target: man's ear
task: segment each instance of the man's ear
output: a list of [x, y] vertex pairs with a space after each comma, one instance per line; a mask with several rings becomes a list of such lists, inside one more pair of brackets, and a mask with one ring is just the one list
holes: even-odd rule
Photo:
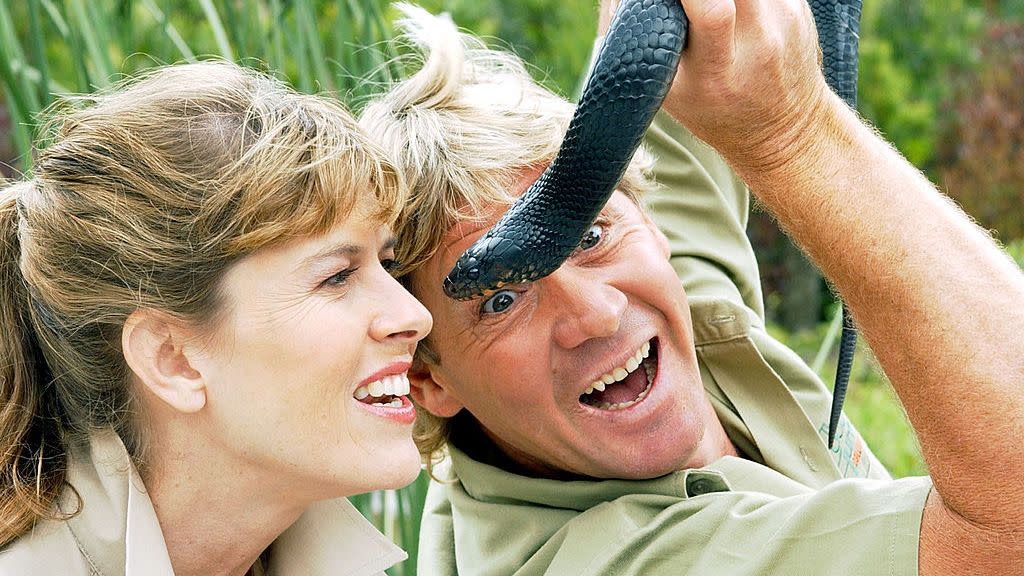
[[654, 236], [657, 245], [667, 259], [671, 257], [671, 250], [669, 242], [666, 236], [659, 228], [647, 212], [646, 209], [641, 209], [641, 211], [645, 224], [651, 231]]
[[138, 309], [129, 315], [122, 329], [122, 349], [126, 362], [138, 381], [159, 399], [175, 410], [185, 413], [193, 413], [202, 409], [206, 402], [206, 384], [200, 372], [193, 367], [186, 344], [190, 336], [178, 322], [165, 315], [150, 309]]
[[410, 393], [416, 403], [435, 416], [446, 418], [452, 417], [462, 409], [463, 405], [451, 391], [439, 366], [426, 363], [419, 359], [415, 359], [408, 373], [410, 384]]

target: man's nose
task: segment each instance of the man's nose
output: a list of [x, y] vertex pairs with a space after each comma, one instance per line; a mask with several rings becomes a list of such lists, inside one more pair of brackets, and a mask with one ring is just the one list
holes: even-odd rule
[[546, 285], [544, 290], [549, 300], [546, 305], [551, 306], [557, 316], [553, 332], [556, 344], [567, 349], [575, 348], [589, 339], [607, 337], [616, 333], [627, 305], [627, 297], [623, 292], [603, 279], [594, 277], [588, 270], [564, 266], [542, 280]]
[[432, 317], [426, 308], [395, 279], [382, 270], [383, 277], [380, 286], [379, 308], [370, 326], [370, 336], [378, 341], [405, 344], [413, 344], [424, 338], [432, 329]]

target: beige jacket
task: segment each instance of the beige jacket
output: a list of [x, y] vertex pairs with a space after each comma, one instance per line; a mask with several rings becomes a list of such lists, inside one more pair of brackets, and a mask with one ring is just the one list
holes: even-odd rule
[[[84, 504], [80, 513], [66, 521], [44, 521], [0, 552], [0, 576], [23, 576], [169, 576], [173, 574], [162, 534], [153, 506], [121, 440], [113, 431], [94, 434], [88, 450], [73, 454], [69, 466], [68, 480], [81, 497]], [[272, 576], [366, 576], [383, 574], [385, 569], [406, 558], [406, 554], [372, 526], [347, 500], [342, 499], [319, 502], [309, 507], [292, 526], [272, 544], [268, 574]], [[61, 510], [75, 507], [73, 495], [66, 493], [60, 500]]]

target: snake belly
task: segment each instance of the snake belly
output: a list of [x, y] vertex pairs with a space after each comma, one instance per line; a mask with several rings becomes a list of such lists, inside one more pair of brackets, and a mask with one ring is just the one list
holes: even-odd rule
[[507, 284], [523, 283], [541, 279], [557, 269], [574, 251], [619, 182], [670, 87], [686, 37], [688, 22], [679, 0], [624, 0], [617, 10], [559, 150], [551, 164], [498, 222], [460, 257], [444, 281], [443, 288], [448, 297], [463, 300], [487, 294]]

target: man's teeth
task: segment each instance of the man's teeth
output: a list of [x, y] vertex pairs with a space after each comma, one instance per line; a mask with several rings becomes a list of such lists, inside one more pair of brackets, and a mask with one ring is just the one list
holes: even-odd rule
[[595, 391], [604, 391], [607, 385], [624, 380], [627, 376], [639, 367], [643, 359], [648, 357], [650, 353], [650, 342], [648, 341], [641, 346], [632, 357], [627, 360], [624, 366], [618, 367], [610, 372], [603, 375], [589, 386], [583, 394], [589, 394]]
[[[368, 397], [378, 398], [388, 396], [404, 396], [409, 394], [410, 386], [407, 374], [403, 373], [402, 374], [386, 376], [365, 386], [361, 386], [355, 390], [354, 395], [356, 399], [361, 401]], [[394, 398], [387, 402], [374, 402], [374, 404], [385, 406], [398, 407], [402, 407], [402, 400], [399, 398]]]

